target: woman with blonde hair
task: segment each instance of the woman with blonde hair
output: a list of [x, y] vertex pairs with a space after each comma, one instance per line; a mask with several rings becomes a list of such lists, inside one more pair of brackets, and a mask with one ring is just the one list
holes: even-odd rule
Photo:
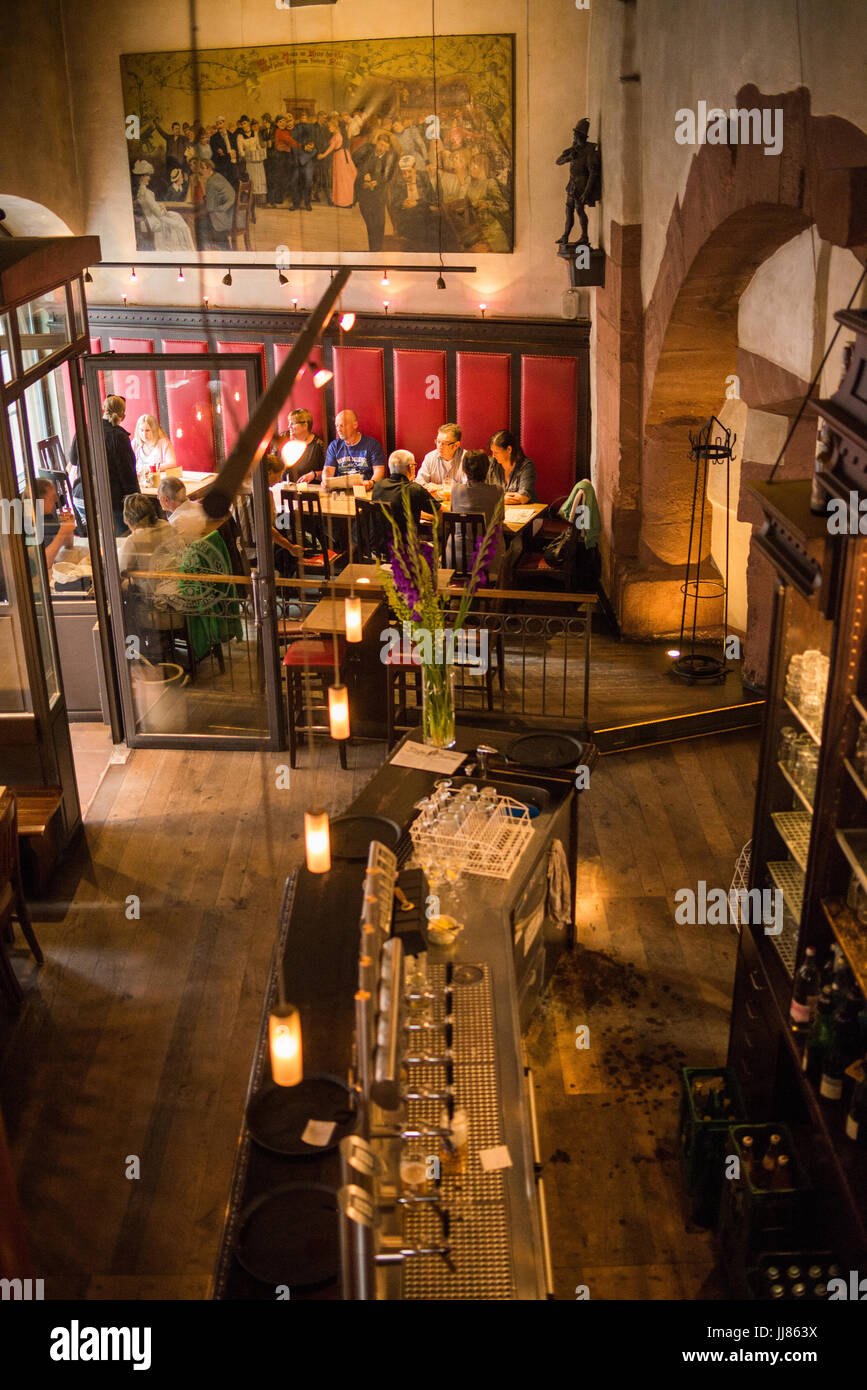
[[149, 414], [144, 414], [139, 417], [134, 431], [133, 444], [137, 471], [140, 483], [144, 484], [149, 476], [155, 471], [161, 475], [180, 473], [173, 447], [168, 437], [156, 418]]

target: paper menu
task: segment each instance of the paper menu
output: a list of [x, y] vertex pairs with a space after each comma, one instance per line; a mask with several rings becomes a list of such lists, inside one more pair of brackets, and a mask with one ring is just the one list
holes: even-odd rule
[[421, 769], [432, 772], [447, 773], [456, 771], [466, 760], [467, 753], [452, 750], [435, 748], [428, 745], [407, 741], [390, 759], [392, 765]]

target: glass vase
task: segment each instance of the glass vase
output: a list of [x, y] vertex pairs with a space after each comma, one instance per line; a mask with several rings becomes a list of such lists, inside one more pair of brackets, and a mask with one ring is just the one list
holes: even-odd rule
[[451, 748], [455, 742], [455, 673], [454, 664], [422, 665], [422, 719], [423, 739], [426, 744], [441, 748]]

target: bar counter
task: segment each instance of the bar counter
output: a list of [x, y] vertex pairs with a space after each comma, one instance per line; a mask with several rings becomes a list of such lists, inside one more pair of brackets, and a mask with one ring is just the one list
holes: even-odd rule
[[[427, 949], [429, 967], [445, 963], [486, 967], [484, 981], [463, 987], [491, 993], [493, 1042], [489, 1055], [496, 1073], [496, 1114], [487, 1113], [485, 1142], [506, 1145], [512, 1164], [497, 1175], [477, 1173], [486, 1180], [495, 1175], [503, 1199], [507, 1229], [497, 1293], [477, 1291], [467, 1271], [481, 1263], [478, 1248], [461, 1263], [461, 1241], [473, 1247], [473, 1204], [480, 1189], [470, 1181], [464, 1214], [452, 1229], [456, 1277], [449, 1275], [439, 1257], [420, 1256], [377, 1276], [378, 1297], [498, 1298], [544, 1299], [549, 1283], [537, 1184], [533, 1103], [522, 1057], [521, 1032], [560, 952], [568, 945], [572, 924], [554, 925], [546, 916], [548, 855], [555, 839], [563, 841], [572, 877], [573, 904], [576, 886], [577, 804], [574, 767], [541, 773], [505, 761], [518, 733], [458, 727], [457, 748], [470, 754], [466, 766], [473, 766], [475, 747], [492, 739], [502, 757], [491, 757], [488, 781], [534, 793], [540, 809], [531, 837], [509, 879], [467, 877], [461, 904], [464, 930], [450, 948], [426, 948], [420, 933], [427, 889], [419, 870], [401, 870], [399, 881], [415, 905], [409, 914], [395, 905], [394, 931], [403, 937], [407, 953]], [[247, 1100], [269, 1084], [268, 1013], [276, 996], [276, 965], [281, 959], [288, 999], [300, 1009], [305, 1080], [315, 1075], [346, 1082], [352, 1063], [364, 863], [333, 858], [330, 873], [314, 876], [303, 866], [288, 879]], [[235, 1254], [245, 1211], [283, 1184], [320, 1184], [336, 1193], [341, 1184], [338, 1149], [295, 1157], [269, 1153], [251, 1138], [245, 1120], [242, 1130], [212, 1294], [217, 1299], [274, 1299], [276, 1289], [245, 1271]], [[403, 832], [396, 850], [401, 867], [413, 848], [406, 832], [418, 800], [429, 793], [440, 774], [384, 763], [344, 814], [387, 817]], [[340, 1280], [329, 1279], [317, 1286], [290, 1287], [291, 1298], [340, 1299]], [[576, 762], [592, 767], [597, 750], [585, 743]], [[424, 1267], [429, 1267], [437, 1291], [425, 1291]], [[413, 1292], [407, 1292], [405, 1275], [411, 1263]], [[456, 1063], [456, 1095], [461, 1105], [459, 1071]], [[470, 1114], [471, 1133], [483, 1117]], [[488, 1183], [482, 1205], [491, 1198], [492, 1187]], [[481, 1108], [490, 1113], [490, 1095]], [[406, 739], [420, 741], [416, 731]]]

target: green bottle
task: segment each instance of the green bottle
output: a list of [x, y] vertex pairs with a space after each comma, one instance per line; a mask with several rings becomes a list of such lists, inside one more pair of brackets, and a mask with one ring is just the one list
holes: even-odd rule
[[834, 1039], [833, 1016], [835, 1001], [830, 985], [826, 985], [822, 990], [818, 1001], [816, 1015], [810, 1028], [802, 1060], [802, 1071], [815, 1086], [820, 1084], [826, 1055], [832, 1048]]
[[860, 1145], [867, 1145], [867, 1056], [864, 1060], [864, 1073], [861, 1081], [857, 1083], [851, 1099], [846, 1122], [846, 1134], [849, 1139]]

